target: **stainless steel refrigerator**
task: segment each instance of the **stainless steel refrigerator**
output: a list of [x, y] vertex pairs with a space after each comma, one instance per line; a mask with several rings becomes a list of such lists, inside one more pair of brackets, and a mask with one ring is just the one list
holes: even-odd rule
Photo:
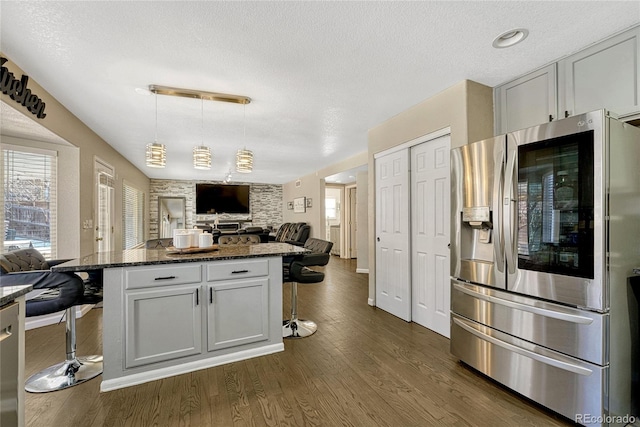
[[451, 151], [452, 220], [451, 225], [451, 352], [463, 362], [521, 394], [581, 424], [612, 424], [638, 414], [638, 375], [640, 360], [638, 352], [638, 303], [629, 281], [635, 267], [640, 266], [640, 129], [616, 120], [601, 110], [530, 128], [470, 144]]

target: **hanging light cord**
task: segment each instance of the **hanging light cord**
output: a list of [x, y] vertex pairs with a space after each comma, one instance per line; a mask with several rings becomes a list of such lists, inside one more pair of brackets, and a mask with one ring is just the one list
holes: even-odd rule
[[157, 139], [158, 121], [158, 107], [157, 102], [158, 96], [156, 92], [155, 97], [155, 136], [155, 140], [154, 140], [157, 144]]
[[203, 147], [204, 128], [204, 117], [203, 119], [204, 113], [203, 108], [204, 104], [204, 100], [205, 99], [201, 98], [201, 144]]

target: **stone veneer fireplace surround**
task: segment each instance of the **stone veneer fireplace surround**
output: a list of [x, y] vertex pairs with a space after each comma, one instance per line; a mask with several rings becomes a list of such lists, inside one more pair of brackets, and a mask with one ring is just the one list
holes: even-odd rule
[[[250, 185], [250, 201], [251, 215], [237, 214], [220, 214], [218, 218], [219, 222], [238, 222], [245, 226], [278, 227], [283, 221], [283, 189], [282, 185], [271, 184], [233, 183]], [[197, 215], [195, 207], [195, 183], [200, 182], [223, 184], [217, 181], [172, 180], [150, 179], [150, 185], [149, 210], [150, 214], [149, 239], [158, 238], [158, 196], [173, 197], [186, 197], [186, 227], [191, 228], [198, 223], [214, 222], [215, 215]]]

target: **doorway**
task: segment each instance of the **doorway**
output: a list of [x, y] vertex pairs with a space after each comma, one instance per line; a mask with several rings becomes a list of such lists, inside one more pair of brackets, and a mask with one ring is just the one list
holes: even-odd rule
[[100, 159], [95, 158], [94, 163], [95, 197], [95, 205], [94, 216], [95, 220], [94, 235], [95, 240], [94, 247], [94, 252], [109, 252], [113, 250], [114, 246], [114, 213], [115, 189], [114, 180], [115, 172], [113, 167]]
[[332, 242], [333, 244], [331, 251], [331, 255], [341, 256], [342, 212], [342, 207], [343, 189], [341, 186], [337, 187], [331, 187], [327, 186], [325, 189], [325, 208], [326, 234], [325, 239]]

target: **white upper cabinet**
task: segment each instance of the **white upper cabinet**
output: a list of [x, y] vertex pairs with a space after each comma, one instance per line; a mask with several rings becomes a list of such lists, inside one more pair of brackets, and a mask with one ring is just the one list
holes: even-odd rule
[[496, 88], [495, 93], [496, 113], [496, 127], [497, 133], [505, 133], [557, 119], [557, 109], [556, 64], [552, 64], [544, 68], [531, 73]]
[[606, 109], [623, 118], [631, 119], [640, 115], [640, 26], [624, 32], [580, 51], [543, 68], [496, 87], [494, 91], [495, 115], [495, 133], [500, 134], [599, 109]]
[[562, 84], [560, 94], [560, 111], [567, 117], [598, 109], [605, 108], [616, 114], [623, 116], [639, 112], [640, 83], [640, 27], [637, 27], [581, 51], [564, 59], [559, 62], [559, 71]]

